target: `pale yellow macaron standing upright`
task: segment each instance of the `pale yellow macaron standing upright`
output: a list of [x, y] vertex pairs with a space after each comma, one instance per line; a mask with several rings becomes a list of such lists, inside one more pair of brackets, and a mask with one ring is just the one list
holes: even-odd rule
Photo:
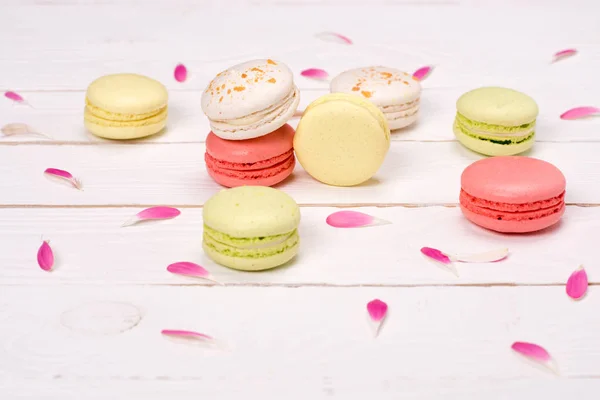
[[361, 184], [371, 178], [381, 166], [390, 147], [390, 130], [386, 118], [380, 109], [369, 101], [354, 95], [342, 93], [332, 93], [323, 96], [312, 102], [306, 109], [298, 125], [294, 139], [294, 148], [298, 161], [311, 176], [323, 183], [335, 186], [352, 186]]
[[95, 135], [103, 138], [123, 140], [141, 138], [158, 133], [166, 126], [168, 95], [166, 88], [159, 82], [146, 76], [134, 74], [114, 74], [101, 77], [92, 82], [87, 89], [84, 122], [87, 129]]

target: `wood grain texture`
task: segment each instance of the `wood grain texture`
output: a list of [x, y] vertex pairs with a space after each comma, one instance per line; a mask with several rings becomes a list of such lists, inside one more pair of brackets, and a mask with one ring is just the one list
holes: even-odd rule
[[[85, 286], [53, 287], [32, 285], [27, 287], [3, 287], [0, 299], [0, 341], [4, 343], [0, 366], [2, 380], [24, 379], [91, 380], [99, 379], [156, 380], [168, 377], [177, 381], [194, 380], [203, 382], [208, 392], [222, 397], [244, 388], [251, 393], [263, 387], [279, 390], [296, 386], [328, 386], [334, 390], [383, 390], [386, 384], [398, 390], [405, 379], [467, 379], [498, 380], [532, 378], [554, 380], [552, 374], [529, 365], [511, 351], [510, 346], [515, 340], [534, 341], [546, 347], [557, 361], [562, 379], [600, 377], [600, 343], [596, 341], [600, 301], [594, 289], [584, 301], [572, 302], [561, 288], [297, 288], [146, 287], [114, 286], [110, 288]], [[189, 329], [209, 334], [221, 341], [223, 349], [179, 343], [160, 336], [161, 329]], [[389, 304], [389, 313], [378, 337], [374, 339], [366, 323], [366, 302], [378, 297]], [[82, 316], [77, 321], [69, 318], [73, 312]]]
[[[162, 145], [48, 146], [0, 146], [0, 176], [7, 177], [0, 182], [0, 205], [108, 205], [140, 204], [201, 205], [222, 187], [214, 182], [205, 171], [204, 156], [205, 148], [203, 143]], [[298, 164], [294, 174], [277, 187], [289, 194], [300, 204], [432, 204], [457, 204], [460, 187], [460, 176], [465, 167], [483, 157], [465, 148], [457, 142], [393, 142], [383, 165], [375, 176], [364, 184], [354, 187], [334, 187], [325, 185], [311, 178]], [[600, 171], [598, 161], [600, 142], [590, 143], [537, 143], [528, 155], [554, 163], [565, 174], [567, 181], [566, 202], [571, 203], [600, 204]], [[68, 170], [83, 183], [84, 191], [71, 190], [48, 180], [42, 173], [48, 166]]]
[[[569, 107], [599, 104], [600, 30], [597, 0], [502, 1], [458, 0], [227, 0], [26, 0], [0, 2], [0, 91], [16, 90], [34, 107], [18, 106], [0, 97], [0, 125], [22, 121], [57, 140], [49, 143], [22, 138], [0, 140], [0, 400], [212, 399], [348, 399], [489, 400], [561, 399], [596, 400], [600, 392], [599, 277], [595, 240], [600, 223], [599, 118], [564, 122], [557, 117]], [[325, 68], [332, 76], [346, 69], [369, 65], [387, 65], [411, 72], [426, 64], [437, 68], [423, 84], [421, 119], [416, 126], [395, 134], [389, 157], [375, 178], [365, 186], [335, 189], [315, 182], [298, 167], [293, 178], [279, 187], [307, 206], [302, 208], [302, 251], [289, 266], [262, 273], [241, 273], [212, 264], [201, 252], [202, 203], [221, 188], [208, 178], [202, 158], [208, 125], [200, 110], [200, 93], [216, 73], [237, 62], [260, 57], [278, 58], [290, 66], [302, 91], [301, 108], [327, 91], [329, 85], [300, 77], [302, 69]], [[451, 129], [457, 97], [480, 85], [505, 85], [532, 95], [539, 104], [538, 142], [529, 154], [555, 163], [567, 175], [567, 202], [595, 207], [569, 206], [559, 226], [537, 234], [501, 236], [467, 223], [456, 206], [461, 171], [480, 157], [454, 142]], [[169, 130], [162, 134], [139, 142], [113, 143], [89, 136], [81, 126], [85, 89], [97, 77], [112, 72], [138, 72], [161, 80], [170, 92]], [[424, 259], [418, 251], [423, 245], [465, 253], [507, 246], [511, 256], [501, 263], [460, 265], [458, 278]], [[323, 223], [332, 208], [326, 205], [353, 206], [394, 223], [376, 228], [337, 231]], [[509, 350], [515, 339], [540, 343], [556, 358], [562, 374], [559, 378], [525, 364]], [[174, 343], [159, 335], [164, 328], [191, 329], [214, 335], [231, 345], [226, 352]], [[147, 204], [182, 205], [182, 215], [174, 220], [120, 228], [122, 222]], [[219, 288], [165, 272], [166, 265], [179, 259], [200, 262], [227, 285]], [[376, 297], [387, 301], [391, 311], [378, 339], [373, 340], [366, 325], [365, 303]], [[585, 265], [592, 285], [586, 298], [576, 303], [565, 295], [564, 282], [579, 263]], [[67, 169], [84, 182], [84, 193], [48, 181], [41, 172], [48, 166]], [[50, 273], [39, 270], [34, 257], [44, 235], [56, 252], [56, 270]], [[336, 31], [353, 38], [354, 46], [321, 42], [313, 36], [320, 31]], [[550, 65], [552, 53], [567, 48], [578, 48], [578, 56]], [[184, 84], [173, 80], [173, 67], [182, 61], [191, 73]]]
[[[206, 281], [172, 275], [166, 271], [167, 265], [177, 261], [193, 261], [208, 268], [218, 280], [229, 285], [244, 286], [354, 286], [361, 285], [386, 286], [443, 285], [564, 285], [569, 275], [582, 263], [587, 269], [591, 283], [600, 283], [600, 269], [595, 248], [579, 238], [594, 237], [600, 229], [600, 208], [569, 207], [560, 225], [537, 234], [521, 235], [496, 234], [469, 223], [457, 208], [437, 207], [415, 208], [363, 208], [359, 210], [393, 222], [389, 225], [359, 229], [335, 229], [326, 224], [325, 219], [335, 208], [303, 207], [300, 229], [301, 251], [295, 260], [284, 267], [262, 273], [244, 273], [216, 265], [204, 255], [201, 249], [202, 233], [202, 209], [183, 209], [181, 215], [174, 220], [144, 223], [125, 228], [119, 226], [139, 209], [134, 208], [66, 209], [0, 209], [0, 241], [7, 249], [0, 258], [0, 283], [13, 285], [115, 285], [130, 284], [153, 285], [204, 285]], [[470, 253], [508, 247], [511, 253], [508, 259], [497, 263], [457, 265], [459, 278], [421, 256], [420, 247], [436, 247], [450, 253]], [[50, 241], [56, 256], [55, 270], [48, 274], [37, 267], [35, 257], [42, 236]]]

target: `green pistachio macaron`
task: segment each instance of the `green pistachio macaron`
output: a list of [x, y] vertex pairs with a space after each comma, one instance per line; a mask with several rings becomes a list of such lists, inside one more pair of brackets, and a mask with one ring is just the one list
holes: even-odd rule
[[539, 111], [536, 102], [526, 94], [510, 89], [499, 87], [482, 87], [463, 94], [457, 101], [457, 113], [453, 129], [456, 137], [465, 147], [482, 154], [492, 156], [502, 156], [513, 155], [527, 151], [533, 146], [535, 138], [535, 123]]
[[300, 209], [294, 200], [283, 192], [273, 188], [261, 186], [242, 186], [220, 191], [206, 202], [203, 209], [204, 230], [203, 237], [203, 248], [206, 254], [217, 263], [233, 269], [248, 271], [265, 270], [279, 266], [289, 261], [297, 254], [299, 246], [299, 237], [297, 229], [300, 221]]

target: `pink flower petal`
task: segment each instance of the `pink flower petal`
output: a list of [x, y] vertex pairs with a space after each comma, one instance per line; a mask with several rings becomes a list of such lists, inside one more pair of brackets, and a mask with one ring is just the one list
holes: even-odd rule
[[566, 291], [567, 295], [573, 299], [577, 300], [582, 298], [586, 294], [588, 287], [588, 277], [586, 272], [582, 265], [572, 273], [568, 279], [566, 286]]
[[330, 32], [322, 32], [315, 35], [315, 36], [320, 39], [325, 41], [337, 43], [350, 45], [353, 43], [351, 39], [345, 36], [338, 33]]
[[192, 331], [182, 330], [176, 330], [166, 329], [161, 331], [161, 335], [168, 337], [173, 340], [177, 341], [181, 343], [190, 344], [195, 344], [203, 346], [218, 347], [224, 347], [222, 343], [220, 343], [214, 338], [208, 335], [201, 333]]
[[54, 257], [53, 252], [48, 242], [49, 241], [43, 241], [42, 245], [39, 248], [37, 254], [37, 259], [39, 267], [44, 271], [48, 271], [52, 270], [54, 263]]
[[367, 303], [367, 310], [369, 315], [375, 337], [379, 332], [381, 326], [387, 314], [388, 306], [386, 303], [378, 299], [375, 299]]
[[552, 358], [547, 350], [540, 346], [536, 344], [524, 342], [514, 342], [511, 346], [512, 349], [520, 355], [524, 356], [528, 360], [532, 361], [549, 369], [558, 374], [558, 369]]
[[161, 334], [167, 336], [173, 336], [191, 338], [196, 338], [206, 340], [214, 340], [211, 336], [204, 334], [192, 331], [182, 330], [172, 330], [166, 329], [161, 331]]
[[374, 217], [370, 215], [355, 211], [340, 211], [333, 213], [327, 217], [326, 222], [330, 226], [338, 228], [350, 228], [367, 227], [381, 225], [390, 224], [391, 222]]
[[50, 137], [34, 130], [33, 128], [26, 124], [22, 123], [10, 123], [5, 125], [0, 128], [0, 132], [5, 136], [31, 135], [38, 136], [46, 138], [51, 139]]
[[442, 266], [444, 270], [451, 272], [457, 277], [459, 276], [458, 271], [452, 261], [453, 261], [450, 256], [444, 253], [437, 249], [426, 247], [422, 247], [420, 252], [430, 259], [438, 263], [438, 265]]
[[583, 106], [581, 107], [577, 107], [569, 110], [561, 114], [560, 118], [566, 120], [573, 120], [592, 116], [600, 114], [600, 108], [589, 106]]
[[452, 263], [451, 259], [445, 254], [439, 250], [437, 249], [426, 247], [424, 247], [420, 250], [422, 254], [433, 260], [447, 265]]
[[553, 63], [560, 60], [573, 56], [578, 53], [576, 49], [566, 49], [555, 53], [553, 56], [553, 60], [552, 61]]
[[430, 75], [434, 68], [433, 66], [425, 66], [418, 69], [414, 72], [412, 76], [415, 80], [420, 81], [424, 80], [425, 79]]
[[308, 78], [318, 80], [327, 80], [327, 79], [329, 75], [325, 70], [321, 69], [313, 68], [312, 68], [301, 71], [301, 75]]
[[154, 207], [151, 207], [143, 210], [138, 213], [132, 218], [124, 223], [121, 227], [129, 226], [137, 223], [141, 221], [152, 220], [157, 220], [170, 219], [178, 216], [181, 212], [177, 209], [172, 207], [162, 206], [158, 206]]
[[12, 91], [6, 91], [4, 94], [5, 97], [16, 102], [20, 103], [24, 103], [25, 101], [23, 97], [17, 93]]
[[187, 78], [187, 68], [182, 64], [178, 64], [175, 69], [174, 72], [174, 78], [175, 78], [177, 82], [184, 82]]
[[47, 175], [65, 180], [66, 181], [79, 190], [82, 190], [81, 185], [81, 183], [75, 178], [74, 178], [72, 174], [67, 171], [59, 169], [53, 168], [48, 168], [43, 172]]
[[216, 283], [223, 284], [213, 279], [210, 273], [203, 267], [195, 263], [182, 261], [171, 264], [167, 267], [167, 271], [172, 273], [181, 275], [197, 277], [205, 279]]

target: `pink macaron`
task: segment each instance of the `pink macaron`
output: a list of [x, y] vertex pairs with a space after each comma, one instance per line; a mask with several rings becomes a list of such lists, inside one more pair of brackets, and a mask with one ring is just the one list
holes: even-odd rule
[[249, 186], [272, 186], [286, 179], [292, 172], [295, 166], [295, 159], [293, 151], [293, 140], [295, 132], [291, 125], [286, 124], [271, 133], [257, 138], [240, 141], [225, 140], [211, 132], [207, 137], [206, 144], [205, 163], [210, 176], [218, 183], [226, 187]]
[[550, 163], [534, 158], [519, 156], [506, 156], [487, 158], [474, 162], [463, 171], [461, 178], [460, 204], [462, 212], [471, 222], [488, 229], [500, 232], [513, 233], [533, 232], [546, 228], [558, 222], [565, 211], [565, 196], [566, 180], [561, 171]]

